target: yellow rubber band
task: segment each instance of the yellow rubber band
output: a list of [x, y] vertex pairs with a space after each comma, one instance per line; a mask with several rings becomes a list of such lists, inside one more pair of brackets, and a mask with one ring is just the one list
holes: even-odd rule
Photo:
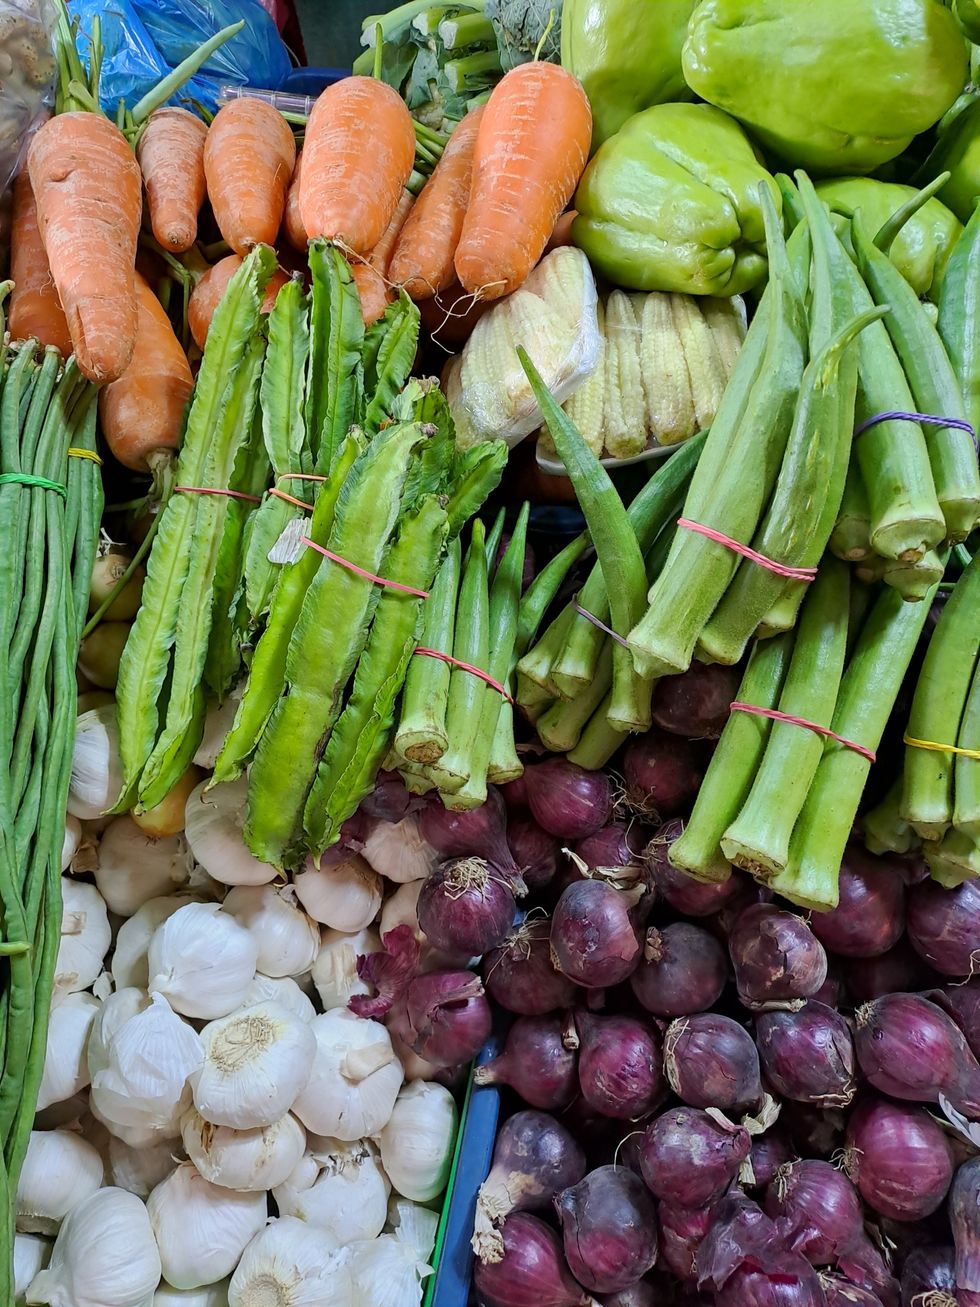
[[969, 749], [951, 745], [917, 739], [905, 735], [903, 738], [905, 743], [913, 747], [931, 751], [946, 752], [971, 759], [980, 760], [980, 749]]
[[101, 458], [95, 451], [79, 448], [72, 447], [67, 450], [68, 457], [73, 457], [87, 459], [96, 463], [97, 465], [102, 466], [103, 462]]

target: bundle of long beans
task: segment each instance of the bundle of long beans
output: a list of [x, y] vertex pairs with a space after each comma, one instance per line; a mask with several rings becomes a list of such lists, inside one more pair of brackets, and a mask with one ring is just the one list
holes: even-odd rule
[[95, 453], [96, 393], [70, 360], [64, 367], [57, 351], [26, 342], [12, 352], [4, 348], [0, 400], [0, 563], [4, 600], [0, 610], [0, 897], [2, 912], [0, 1011], [0, 1136], [2, 1140], [3, 1232], [0, 1241], [0, 1299], [14, 1302], [12, 1255], [17, 1181], [29, 1138], [44, 1063], [48, 1020], [61, 923], [61, 851], [73, 746], [76, 699], [75, 665], [84, 621], [102, 508], [101, 475]]

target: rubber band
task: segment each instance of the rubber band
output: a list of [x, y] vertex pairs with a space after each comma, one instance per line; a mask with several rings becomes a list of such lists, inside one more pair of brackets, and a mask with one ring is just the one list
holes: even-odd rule
[[942, 427], [946, 427], [965, 431], [976, 441], [976, 434], [972, 425], [967, 420], [903, 411], [885, 411], [871, 416], [860, 423], [854, 430], [854, 436], [860, 435], [864, 431], [877, 424], [889, 420], [902, 420]]
[[629, 647], [628, 640], [621, 636], [608, 626], [598, 619], [598, 617], [581, 606], [576, 599], [573, 603], [573, 607], [576, 612], [623, 647]]
[[945, 752], [971, 759], [980, 760], [980, 749], [968, 749], [957, 746], [917, 739], [904, 734], [903, 739], [904, 743], [910, 746], [930, 751]]
[[262, 502], [261, 496], [256, 496], [226, 488], [213, 488], [178, 485], [173, 488], [175, 492], [209, 495], [228, 497], [257, 504]]
[[677, 520], [677, 526], [696, 532], [717, 543], [721, 544], [778, 576], [810, 583], [816, 577], [818, 568], [814, 567], [789, 567], [767, 557], [714, 529], [682, 517]]
[[99, 466], [103, 466], [103, 461], [96, 451], [80, 448], [72, 447], [67, 450], [67, 456], [71, 457], [91, 460]]
[[429, 592], [378, 576], [362, 568], [348, 560], [317, 544], [306, 536], [301, 536], [300, 541], [325, 557], [354, 573], [381, 586], [397, 590], [421, 598], [428, 598]]
[[312, 511], [314, 506], [306, 502], [292, 496], [281, 490], [277, 487], [272, 487], [268, 492], [269, 495], [275, 496], [288, 503], [306, 510]]
[[417, 647], [414, 652], [416, 654], [435, 658], [478, 677], [501, 695], [508, 703], [513, 704], [514, 700], [508, 692], [506, 687], [482, 669], [457, 659], [441, 651], [426, 647]]
[[63, 499], [67, 500], [67, 486], [44, 477], [23, 473], [7, 473], [0, 475], [0, 484], [16, 484], [50, 490], [59, 494]]
[[288, 479], [295, 479], [319, 482], [329, 481], [329, 477], [322, 475], [295, 473], [285, 473], [277, 475], [277, 480]]
[[731, 711], [740, 711], [801, 727], [827, 738], [832, 739], [865, 758], [872, 764], [877, 758], [875, 752], [830, 730], [814, 722], [778, 711], [739, 701], [734, 701], [729, 705]]

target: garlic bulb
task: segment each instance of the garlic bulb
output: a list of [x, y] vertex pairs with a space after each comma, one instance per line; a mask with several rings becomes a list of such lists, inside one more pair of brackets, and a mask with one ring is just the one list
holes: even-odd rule
[[181, 907], [201, 899], [187, 893], [152, 899], [142, 905], [129, 920], [122, 923], [117, 932], [111, 967], [111, 973], [117, 989], [134, 986], [146, 991], [149, 981], [147, 956], [150, 943], [157, 928]]
[[297, 1167], [295, 1173], [275, 1189], [274, 1196], [281, 1215], [297, 1217], [327, 1232], [342, 1246], [354, 1241], [374, 1238], [381, 1233], [386, 1221], [389, 1186], [374, 1146], [366, 1140], [349, 1143], [333, 1140], [320, 1140], [310, 1156], [313, 1166]]
[[175, 1288], [189, 1289], [211, 1284], [232, 1273], [249, 1241], [265, 1226], [267, 1215], [266, 1193], [242, 1193], [210, 1184], [190, 1162], [179, 1165], [148, 1197], [146, 1209], [159, 1248], [163, 1277]]
[[187, 1290], [177, 1290], [163, 1281], [152, 1298], [152, 1307], [228, 1307], [228, 1293], [229, 1281], [224, 1279], [218, 1283]]
[[87, 1053], [89, 1078], [109, 1067], [109, 1047], [116, 1034], [131, 1018], [146, 1010], [150, 1003], [149, 995], [144, 991], [135, 987], [126, 987], [111, 994], [105, 999], [93, 1022], [88, 1040]]
[[90, 1082], [86, 1051], [91, 1029], [102, 1006], [98, 999], [85, 992], [56, 995], [50, 1012], [44, 1066], [36, 1110], [41, 1111], [54, 1104], [66, 1101], [86, 1087]]
[[285, 1216], [273, 1221], [257, 1234], [245, 1250], [230, 1282], [228, 1297], [229, 1307], [315, 1307], [373, 1307], [371, 1299], [354, 1300], [351, 1290], [346, 1250], [332, 1248], [330, 1239], [323, 1230], [292, 1217]]
[[396, 823], [377, 820], [372, 823], [362, 851], [364, 857], [374, 870], [396, 883], [407, 883], [424, 879], [440, 859], [438, 854], [421, 836], [417, 814], [412, 813]]
[[92, 1119], [100, 1126], [104, 1128], [109, 1138], [116, 1138], [133, 1149], [154, 1149], [166, 1143], [174, 1153], [180, 1151], [180, 1139], [173, 1122], [162, 1128], [125, 1125], [111, 1120], [100, 1114], [97, 1104], [90, 1099], [89, 1108]]
[[457, 1121], [456, 1106], [452, 1094], [441, 1084], [414, 1081], [402, 1087], [389, 1119], [379, 1135], [382, 1164], [394, 1188], [405, 1197], [417, 1202], [427, 1202], [440, 1195], [448, 1181], [455, 1139]]
[[415, 1080], [430, 1081], [436, 1079], [445, 1068], [428, 1062], [418, 1056], [410, 1046], [395, 1032], [391, 1032], [392, 1042], [393, 1047], [402, 1065], [406, 1082]]
[[186, 881], [189, 868], [189, 858], [185, 842], [179, 835], [155, 839], [148, 835], [126, 814], [113, 820], [104, 832], [98, 850], [98, 864], [94, 873], [96, 884], [109, 910], [123, 917], [130, 917], [149, 900], [169, 894]]
[[123, 787], [123, 778], [120, 760], [116, 705], [111, 703], [82, 713], [76, 719], [75, 736], [67, 807], [70, 814], [82, 819], [96, 819], [114, 805]]
[[438, 1219], [436, 1214], [414, 1205], [406, 1205], [399, 1224], [392, 1234], [385, 1234], [374, 1240], [355, 1244], [350, 1249], [350, 1270], [355, 1303], [370, 1303], [372, 1307], [419, 1307], [423, 1293], [422, 1281], [434, 1272], [429, 1263]]
[[103, 961], [111, 943], [111, 931], [105, 903], [95, 886], [62, 875], [61, 888], [63, 908], [60, 943], [55, 967], [54, 992], [77, 992], [89, 988], [103, 969]]
[[47, 1265], [53, 1245], [51, 1241], [38, 1235], [16, 1233], [14, 1240], [13, 1261], [14, 1277], [15, 1307], [20, 1307], [25, 1301], [24, 1294], [28, 1286], [40, 1270]]
[[240, 1011], [264, 1002], [271, 1001], [284, 1008], [305, 1022], [311, 1021], [317, 1013], [312, 1002], [294, 979], [289, 977], [273, 978], [257, 973], [245, 992], [241, 1006], [236, 1011]]
[[243, 677], [239, 683], [227, 694], [221, 703], [210, 702], [207, 710], [201, 742], [192, 760], [195, 765], [207, 771], [212, 771], [227, 735], [234, 722], [236, 714], [247, 684], [247, 678]]
[[17, 1229], [22, 1232], [55, 1234], [66, 1216], [82, 1201], [100, 1188], [103, 1182], [103, 1162], [96, 1149], [78, 1135], [68, 1130], [34, 1131], [30, 1135], [16, 1194]]
[[257, 971], [273, 978], [290, 977], [307, 972], [313, 965], [320, 947], [320, 927], [295, 902], [295, 892], [291, 886], [280, 888], [264, 886], [237, 886], [228, 893], [222, 905], [223, 909], [237, 920], [254, 938], [258, 947]]
[[400, 925], [409, 925], [412, 929], [417, 942], [425, 948], [428, 942], [418, 923], [417, 904], [423, 881], [417, 880], [402, 885], [387, 898], [382, 908], [379, 924], [379, 933], [381, 937]]
[[185, 836], [195, 859], [215, 880], [227, 885], [258, 885], [270, 883], [278, 874], [277, 869], [256, 859], [249, 850], [242, 835], [247, 801], [247, 780], [243, 777], [233, 782], [219, 785], [205, 791], [209, 778], [196, 787], [188, 798], [185, 813]]
[[105, 1120], [127, 1126], [174, 1132], [180, 1112], [189, 1104], [190, 1092], [188, 1078], [200, 1069], [204, 1056], [201, 1039], [189, 1024], [176, 1014], [162, 995], [155, 993], [144, 1010], [129, 1018], [112, 1036], [107, 1046], [108, 1066], [93, 1073], [90, 1100]]
[[296, 876], [294, 882], [297, 897], [312, 918], [334, 929], [350, 933], [361, 930], [374, 920], [382, 901], [382, 882], [380, 876], [357, 853], [345, 853], [340, 861], [315, 863], [308, 857], [303, 871]]
[[283, 1118], [309, 1080], [317, 1048], [312, 1022], [306, 1022], [273, 1002], [265, 1002], [210, 1023], [202, 1030], [203, 1062], [191, 1077], [194, 1105], [205, 1121], [241, 1130], [267, 1126]]
[[312, 968], [312, 977], [324, 1011], [346, 1006], [351, 996], [371, 994], [372, 988], [357, 976], [357, 957], [381, 951], [382, 945], [377, 931], [366, 927], [353, 935], [335, 930], [324, 930], [320, 947]]
[[378, 1133], [388, 1120], [403, 1079], [402, 1067], [393, 1051], [387, 1030], [377, 1022], [357, 1017], [347, 1009], [335, 1009], [316, 1017], [309, 1027], [316, 1037], [317, 1047], [309, 1083], [293, 1103], [293, 1110], [309, 1131], [345, 1141], [358, 1140]]
[[189, 903], [179, 909], [159, 926], [151, 940], [148, 952], [149, 989], [165, 996], [176, 1011], [190, 1017], [209, 1019], [225, 1016], [239, 1006], [256, 969], [257, 947], [254, 938], [217, 904]]
[[282, 1184], [304, 1155], [307, 1134], [296, 1118], [289, 1114], [268, 1126], [241, 1131], [208, 1123], [192, 1107], [182, 1118], [181, 1131], [187, 1155], [205, 1179], [218, 1186], [245, 1191], [266, 1191]]
[[47, 1304], [51, 1307], [147, 1307], [161, 1276], [161, 1262], [145, 1205], [136, 1196], [114, 1187], [100, 1189], [75, 1207], [63, 1223], [51, 1253], [49, 1266], [36, 1275], [24, 1297], [27, 1304]]
[[82, 841], [82, 828], [79, 819], [69, 813], [65, 820], [65, 830], [62, 849], [61, 870], [67, 871]]
[[145, 1199], [153, 1189], [173, 1171], [181, 1158], [182, 1151], [179, 1142], [169, 1138], [137, 1149], [109, 1134], [108, 1151], [108, 1173], [112, 1184]]

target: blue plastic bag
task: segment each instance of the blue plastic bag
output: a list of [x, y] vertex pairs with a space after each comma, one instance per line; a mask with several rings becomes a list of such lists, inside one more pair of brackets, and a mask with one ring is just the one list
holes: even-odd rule
[[258, 0], [69, 0], [69, 11], [80, 19], [79, 52], [87, 63], [92, 17], [100, 16], [103, 54], [99, 96], [104, 110], [114, 117], [120, 97], [131, 107], [165, 75], [218, 30], [244, 18], [247, 26], [218, 50], [169, 102], [178, 105], [194, 99], [214, 112], [220, 85], [228, 84], [275, 88], [291, 69], [290, 58], [273, 21]]

